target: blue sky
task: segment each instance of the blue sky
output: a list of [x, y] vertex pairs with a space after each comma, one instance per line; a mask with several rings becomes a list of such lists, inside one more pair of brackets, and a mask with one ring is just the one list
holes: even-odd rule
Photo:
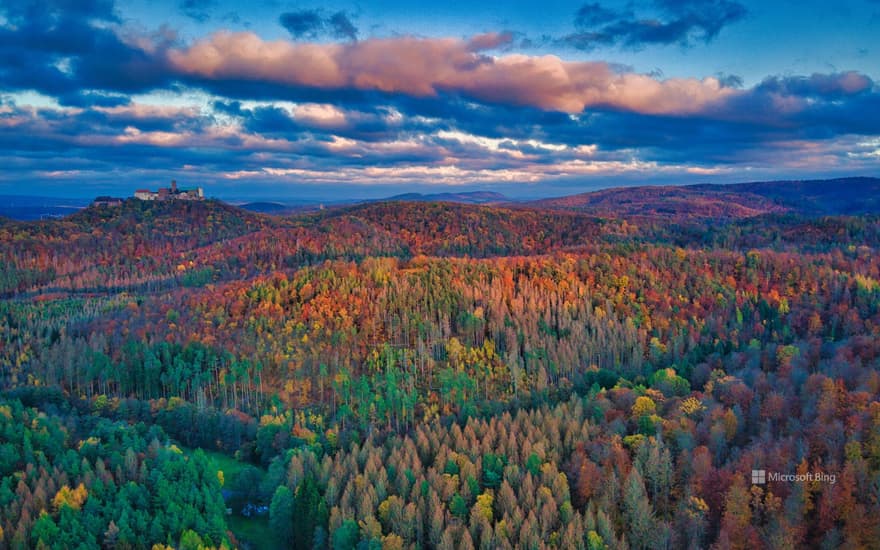
[[109, 0], [4, 0], [0, 10], [0, 194], [42, 194], [63, 196], [122, 195], [175, 178], [183, 185], [202, 185], [212, 195], [228, 198], [360, 198], [412, 191], [495, 189], [513, 196], [557, 195], [616, 185], [717, 182], [880, 174], [880, 0], [805, 1], [691, 0], [494, 2], [313, 2], [193, 0], [120, 2]]

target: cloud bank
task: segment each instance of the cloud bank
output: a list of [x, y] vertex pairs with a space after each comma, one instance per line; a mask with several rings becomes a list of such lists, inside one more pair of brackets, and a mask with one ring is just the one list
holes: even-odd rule
[[220, 32], [185, 49], [168, 50], [169, 67], [176, 75], [190, 80], [249, 81], [281, 86], [333, 90], [373, 91], [417, 97], [436, 97], [442, 94], [456, 95], [487, 103], [521, 106], [575, 113], [594, 107], [628, 110], [651, 114], [692, 113], [707, 109], [733, 93], [715, 78], [658, 80], [646, 75], [616, 72], [610, 65], [600, 62], [568, 62], [551, 55], [537, 57], [515, 54], [493, 57], [480, 54], [481, 49], [499, 44], [497, 35], [482, 35], [467, 40], [406, 37], [368, 40], [350, 44], [299, 44], [283, 41], [266, 42], [251, 32], [234, 33]]
[[[853, 70], [805, 75], [771, 75], [748, 89], [733, 77], [666, 78], [629, 71], [604, 61], [571, 61], [555, 55], [528, 55], [514, 51], [515, 33], [502, 31], [448, 38], [401, 36], [362, 39], [347, 13], [316, 10], [287, 11], [278, 18], [292, 38], [268, 41], [255, 33], [222, 31], [188, 42], [166, 27], [149, 33], [126, 27], [110, 1], [59, 2], [46, 4], [12, 3], [3, 6], [0, 22], [0, 161], [6, 167], [0, 185], [25, 179], [112, 180], [122, 173], [144, 178], [184, 171], [200, 181], [399, 183], [534, 182], [619, 174], [720, 174], [784, 167], [803, 172], [834, 169], [868, 172], [880, 164], [880, 89], [870, 76]], [[658, 0], [653, 6], [659, 20], [585, 4], [577, 13], [577, 29], [595, 34], [589, 40], [628, 46], [651, 43], [682, 44], [713, 39], [723, 28], [744, 15], [732, 0]], [[23, 94], [39, 94], [39, 104], [23, 100]]]

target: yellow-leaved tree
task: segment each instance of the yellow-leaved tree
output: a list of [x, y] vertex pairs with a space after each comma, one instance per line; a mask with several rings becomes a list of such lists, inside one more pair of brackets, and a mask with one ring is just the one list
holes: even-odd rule
[[71, 489], [66, 485], [61, 488], [56, 494], [52, 502], [56, 510], [60, 510], [65, 505], [78, 511], [88, 496], [88, 492], [81, 482], [75, 489]]

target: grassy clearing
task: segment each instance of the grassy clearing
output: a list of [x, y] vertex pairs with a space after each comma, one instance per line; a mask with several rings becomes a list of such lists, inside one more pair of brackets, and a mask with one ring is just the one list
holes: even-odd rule
[[[246, 518], [237, 514], [232, 514], [226, 518], [230, 529], [241, 544], [243, 548], [274, 550], [284, 548], [284, 544], [272, 533], [267, 517], [260, 517]], [[223, 472], [224, 482], [224, 487], [229, 488], [234, 486], [238, 474], [249, 465], [220, 452], [202, 449], [215, 470]], [[188, 455], [196, 450], [188, 448], [181, 448]]]
[[221, 452], [203, 450], [213, 464], [218, 470], [223, 472], [224, 478], [224, 487], [230, 487], [235, 481], [238, 475], [248, 464], [239, 461]]

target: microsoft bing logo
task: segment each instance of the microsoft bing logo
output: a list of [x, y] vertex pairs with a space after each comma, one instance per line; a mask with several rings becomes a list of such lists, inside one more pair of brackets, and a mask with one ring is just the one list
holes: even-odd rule
[[772, 471], [768, 474], [766, 470], [751, 470], [751, 483], [754, 485], [765, 485], [768, 481], [777, 482], [790, 482], [813, 483], [815, 482], [835, 484], [837, 479], [836, 474], [819, 471], [793, 474], [789, 474]]

